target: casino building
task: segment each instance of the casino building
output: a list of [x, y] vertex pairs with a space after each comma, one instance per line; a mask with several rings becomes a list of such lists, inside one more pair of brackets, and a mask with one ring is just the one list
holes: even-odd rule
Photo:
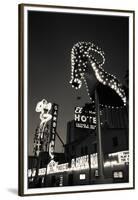
[[[128, 126], [127, 111], [127, 107], [116, 108], [112, 107], [105, 107], [101, 109], [101, 120], [102, 142], [102, 146], [104, 154], [107, 153], [115, 153], [113, 152], [128, 150]], [[80, 116], [79, 121], [77, 120], [73, 120], [70, 122], [68, 122], [67, 129], [67, 136], [66, 149], [68, 156], [75, 157], [82, 155], [82, 156], [88, 154], [97, 152], [97, 146], [96, 129], [96, 125], [94, 129], [84, 128], [78, 128], [78, 126], [81, 127], [86, 127], [90, 126], [87, 121], [83, 120], [82, 122], [81, 118], [85, 120], [85, 116], [88, 120], [88, 116], [86, 116], [81, 113]], [[86, 104], [84, 108], [90, 111], [91, 104]]]

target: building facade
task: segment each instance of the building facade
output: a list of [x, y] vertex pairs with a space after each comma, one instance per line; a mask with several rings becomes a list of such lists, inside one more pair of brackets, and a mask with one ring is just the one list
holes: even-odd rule
[[[29, 175], [28, 180], [29, 187], [54, 187], [63, 186], [84, 185], [104, 183], [128, 182], [129, 176], [129, 165], [128, 132], [128, 128], [127, 107], [103, 107], [101, 104], [100, 112], [101, 124], [102, 146], [103, 158], [104, 176], [104, 180], [100, 180], [98, 165], [98, 150], [97, 152], [98, 143], [95, 116], [94, 104], [87, 104], [82, 108], [77, 109], [77, 114], [72, 121], [68, 122], [67, 127], [67, 137], [66, 144], [64, 149], [64, 153], [55, 153], [54, 161], [50, 159], [48, 152], [41, 153], [34, 163], [35, 158], [29, 158], [31, 159], [29, 168], [32, 168]], [[36, 173], [34, 173], [34, 169], [36, 169]]]

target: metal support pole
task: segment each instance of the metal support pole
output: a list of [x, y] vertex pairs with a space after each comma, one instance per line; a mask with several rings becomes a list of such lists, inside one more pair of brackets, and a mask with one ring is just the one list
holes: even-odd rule
[[96, 126], [97, 136], [97, 152], [98, 156], [97, 154], [98, 158], [98, 169], [99, 177], [100, 179], [104, 179], [104, 163], [103, 165], [104, 161], [103, 157], [102, 144], [101, 130], [100, 117], [100, 109], [99, 102], [99, 98], [97, 90], [95, 90], [95, 100], [96, 114], [97, 128]]
[[91, 172], [91, 154], [88, 155], [89, 157], [88, 156], [89, 160], [89, 184], [91, 184], [91, 177], [92, 179]]

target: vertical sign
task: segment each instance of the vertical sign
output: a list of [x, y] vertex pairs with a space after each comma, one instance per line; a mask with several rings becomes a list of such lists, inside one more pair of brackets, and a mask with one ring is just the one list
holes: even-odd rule
[[58, 110], [58, 105], [54, 103], [52, 105], [52, 117], [51, 124], [50, 137], [49, 150], [49, 154], [52, 160], [54, 157], [54, 153], [53, 155], [55, 147], [55, 142], [56, 132], [57, 124]]
[[36, 129], [34, 137], [34, 154], [37, 156], [39, 156], [39, 153], [43, 151], [47, 151], [47, 147], [49, 135], [49, 128], [48, 124], [52, 117], [52, 114], [51, 116], [50, 111], [52, 107], [52, 103], [48, 103], [46, 99], [44, 99], [42, 100], [37, 103], [35, 111], [39, 113], [40, 113], [40, 124], [38, 128]]

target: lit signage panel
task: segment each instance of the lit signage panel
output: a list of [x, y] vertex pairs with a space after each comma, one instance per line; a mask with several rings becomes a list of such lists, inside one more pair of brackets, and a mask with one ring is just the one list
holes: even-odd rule
[[65, 164], [61, 164], [57, 165], [57, 171], [61, 172], [66, 171], [69, 169], [69, 163], [63, 163]]
[[85, 180], [86, 179], [86, 175], [84, 174], [80, 174], [80, 180]]
[[36, 169], [34, 168], [32, 169], [28, 169], [28, 176], [29, 178], [32, 177], [36, 176]]
[[120, 152], [118, 155], [119, 164], [120, 163], [129, 163], [129, 152], [127, 151], [122, 151], [124, 152]]
[[97, 153], [93, 154], [90, 155], [91, 164], [91, 168], [97, 168], [98, 166], [98, 160]]
[[116, 163], [121, 164], [128, 164], [129, 162], [129, 151], [122, 151], [120, 152], [112, 153], [108, 155], [110, 160], [113, 162], [114, 161], [116, 161]]
[[42, 176], [46, 174], [46, 168], [40, 168], [38, 174], [40, 176]]
[[31, 177], [32, 173], [32, 170], [30, 169], [28, 169], [28, 177]]
[[89, 158], [87, 154], [86, 156], [84, 156], [76, 158], [76, 169], [88, 169], [89, 167]]
[[95, 129], [96, 127], [96, 117], [95, 112], [91, 111], [84, 111], [82, 107], [76, 107], [75, 110], [75, 124], [76, 128], [80, 128], [91, 129]]
[[123, 176], [123, 172], [121, 171], [114, 171], [113, 174], [113, 178], [116, 179], [121, 179], [125, 176]]

